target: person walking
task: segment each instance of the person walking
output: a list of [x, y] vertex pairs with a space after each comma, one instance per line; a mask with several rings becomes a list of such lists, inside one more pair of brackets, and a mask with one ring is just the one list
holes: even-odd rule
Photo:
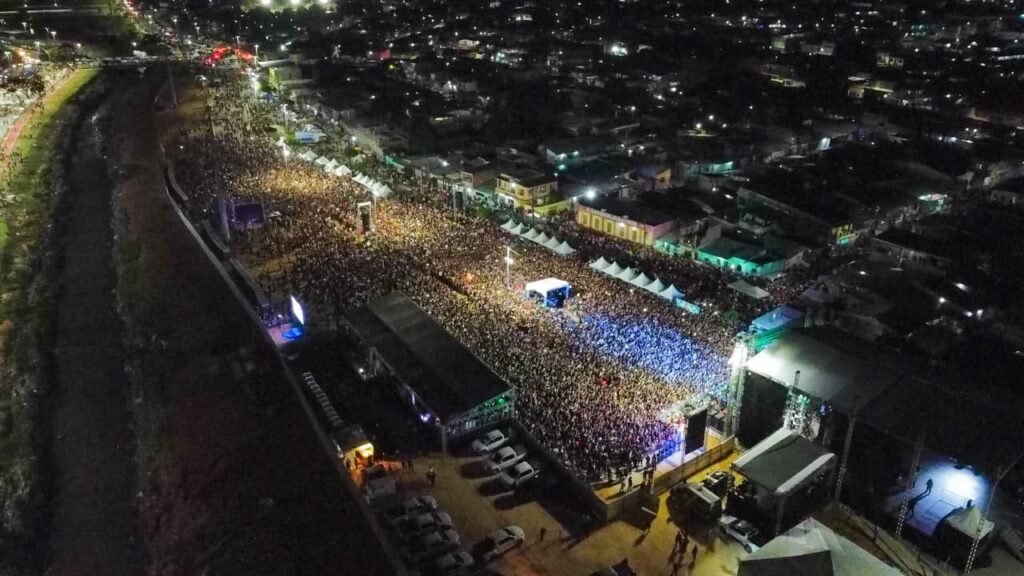
[[691, 557], [690, 568], [692, 570], [696, 563], [698, 552], [698, 547], [695, 543], [693, 550], [692, 548]]
[[435, 486], [436, 482], [436, 470], [432, 464], [427, 471], [426, 476], [431, 486]]
[[674, 544], [672, 552], [672, 556], [675, 556], [680, 549], [685, 550], [686, 546], [684, 543], [683, 536], [681, 530], [677, 530], [677, 534], [675, 536]]

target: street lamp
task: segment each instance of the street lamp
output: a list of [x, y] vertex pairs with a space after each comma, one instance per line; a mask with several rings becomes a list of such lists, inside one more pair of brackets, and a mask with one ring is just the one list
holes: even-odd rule
[[505, 283], [506, 287], [511, 287], [510, 276], [510, 271], [511, 267], [514, 263], [512, 256], [514, 252], [510, 246], [506, 246], [506, 254], [504, 258], [505, 266]]
[[254, 45], [255, 51], [255, 59], [258, 64], [259, 54], [259, 45], [258, 43]]

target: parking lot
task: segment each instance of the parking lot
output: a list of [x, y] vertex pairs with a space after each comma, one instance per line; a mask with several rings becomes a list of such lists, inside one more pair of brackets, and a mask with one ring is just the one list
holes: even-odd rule
[[[514, 524], [525, 532], [525, 544], [466, 574], [491, 575], [518, 575], [585, 576], [627, 558], [636, 573], [645, 576], [693, 575], [712, 576], [736, 573], [738, 558], [745, 553], [737, 543], [692, 533], [685, 560], [675, 572], [673, 548], [678, 528], [668, 509], [667, 493], [661, 496], [658, 514], [647, 531], [641, 522], [616, 521], [589, 531], [587, 512], [564, 486], [551, 482], [550, 475], [536, 485], [514, 492], [504, 490], [494, 476], [485, 473], [481, 465], [483, 457], [473, 455], [468, 445], [478, 434], [450, 446], [444, 455], [430, 428], [419, 423], [382, 381], [361, 381], [350, 368], [339, 364], [333, 352], [336, 343], [326, 343], [318, 353], [307, 348], [299, 371], [312, 370], [321, 382], [330, 382], [328, 389], [333, 402], [346, 421], [361, 423], [374, 442], [379, 457], [387, 462], [398, 492], [377, 505], [383, 523], [383, 511], [411, 496], [430, 495], [437, 500], [438, 510], [449, 514], [463, 548], [469, 550], [495, 530]], [[385, 528], [397, 551], [405, 549], [405, 541], [395, 529]], [[714, 470], [727, 468], [731, 457], [689, 479], [694, 482]], [[699, 550], [695, 567], [690, 570], [690, 553], [696, 543]], [[432, 465], [436, 474], [433, 487], [426, 474]], [[413, 470], [403, 468], [401, 462], [412, 456]]]
[[[638, 575], [709, 575], [736, 574], [738, 558], [745, 553], [736, 542], [726, 542], [712, 532], [691, 535], [687, 552], [677, 569], [673, 549], [678, 529], [666, 505], [666, 495], [661, 496], [659, 513], [648, 529], [623, 521], [613, 522], [588, 534], [585, 528], [585, 511], [565, 504], [560, 486], [546, 487], [539, 493], [535, 490], [505, 491], [496, 479], [484, 473], [480, 465], [482, 458], [474, 455], [464, 448], [456, 446], [452, 455], [430, 452], [413, 460], [414, 469], [396, 472], [402, 496], [428, 494], [435, 498], [439, 509], [449, 514], [464, 547], [468, 550], [488, 535], [501, 527], [512, 525], [522, 528], [526, 536], [524, 544], [471, 573], [477, 574], [526, 575], [588, 575], [601, 568], [627, 559]], [[695, 543], [698, 547], [696, 565], [690, 569], [691, 553]], [[436, 474], [434, 485], [430, 485], [427, 472], [433, 467]]]

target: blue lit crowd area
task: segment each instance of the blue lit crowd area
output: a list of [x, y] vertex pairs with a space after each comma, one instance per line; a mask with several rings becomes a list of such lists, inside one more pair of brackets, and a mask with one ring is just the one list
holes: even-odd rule
[[728, 376], [728, 365], [725, 359], [701, 343], [653, 317], [630, 318], [595, 311], [583, 314], [579, 320], [568, 314], [556, 314], [556, 320], [570, 339], [579, 345], [589, 347], [629, 368], [643, 370], [671, 384], [679, 386], [698, 396], [724, 404], [726, 392], [725, 387]]

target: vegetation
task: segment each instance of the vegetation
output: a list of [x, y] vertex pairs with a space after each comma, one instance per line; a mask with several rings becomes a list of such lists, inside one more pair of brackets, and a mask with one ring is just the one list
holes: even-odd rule
[[13, 555], [5, 553], [31, 528], [23, 515], [24, 507], [37, 490], [39, 430], [36, 425], [38, 405], [45, 392], [45, 357], [52, 319], [53, 283], [55, 260], [47, 244], [53, 240], [50, 232], [64, 188], [60, 162], [68, 141], [68, 131], [76, 117], [76, 107], [68, 105], [72, 98], [96, 76], [96, 70], [80, 70], [74, 72], [45, 97], [20, 134], [13, 156], [21, 160], [13, 169], [0, 193], [5, 202], [0, 211], [0, 574]]

